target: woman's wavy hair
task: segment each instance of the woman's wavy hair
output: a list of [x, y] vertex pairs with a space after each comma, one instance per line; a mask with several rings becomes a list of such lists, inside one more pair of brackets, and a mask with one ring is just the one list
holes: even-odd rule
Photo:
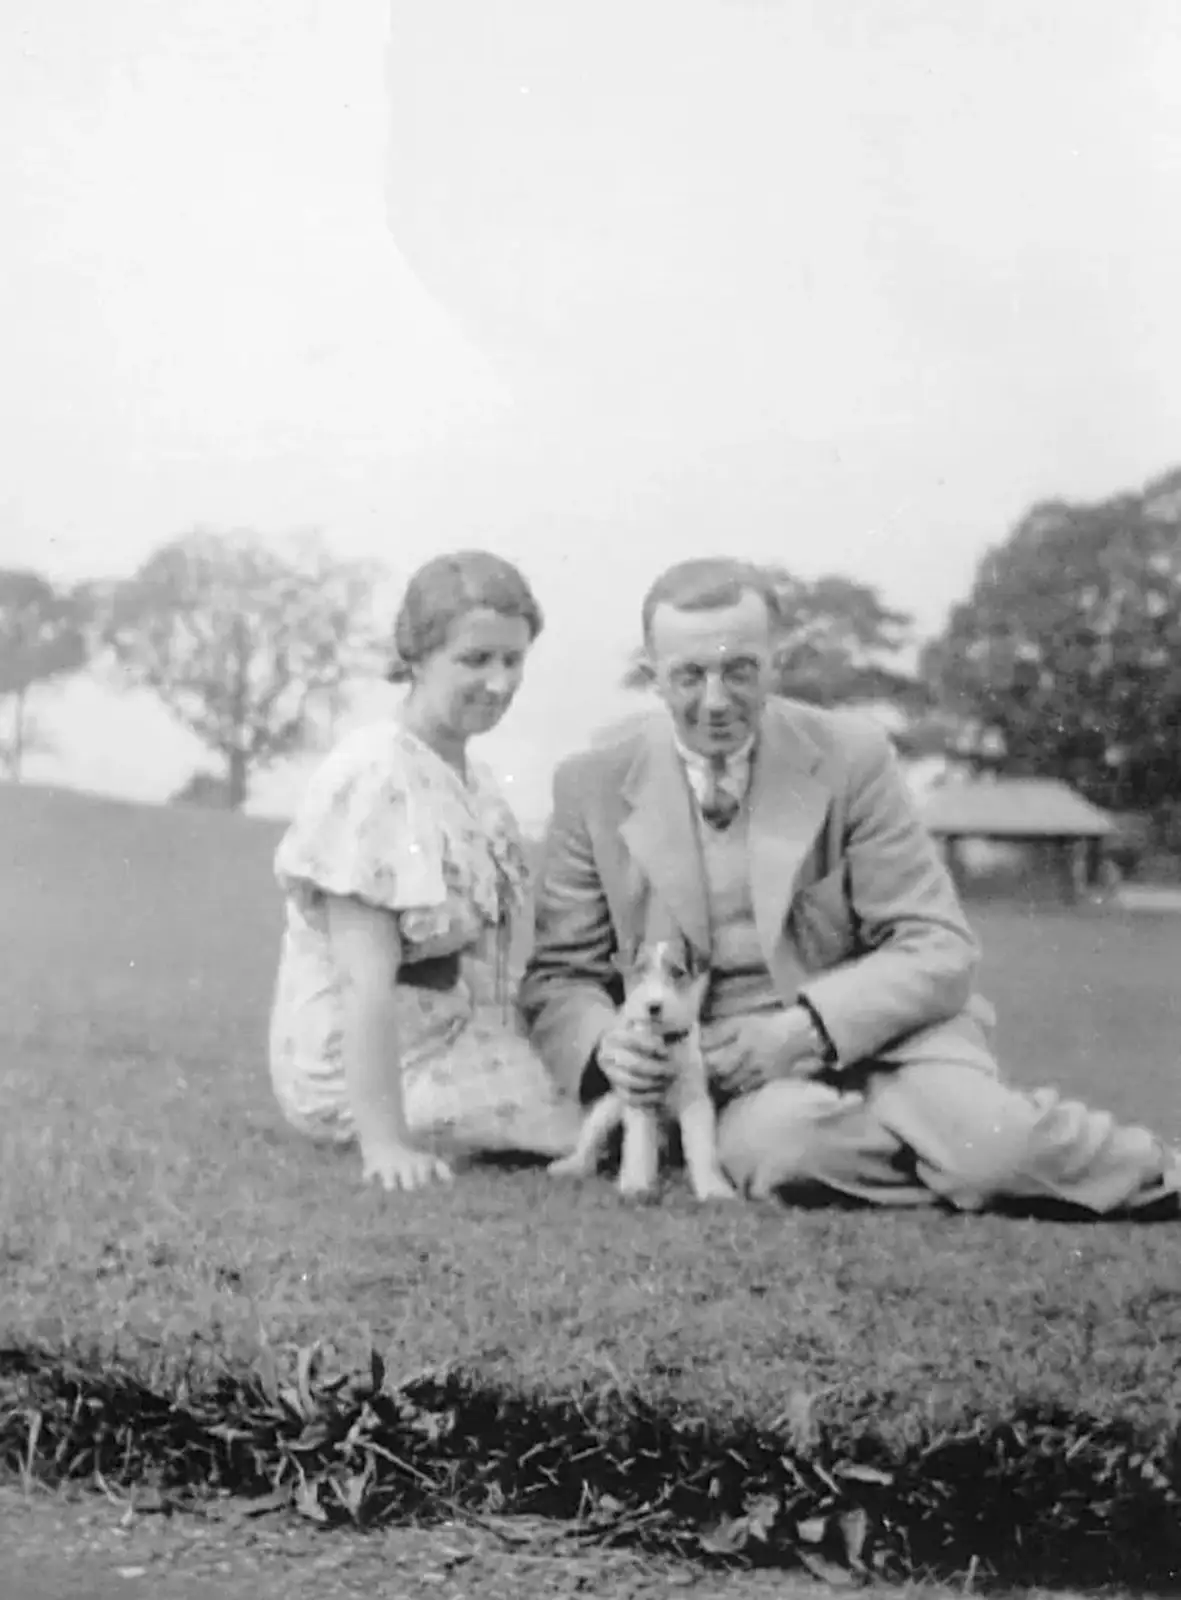
[[392, 683], [410, 682], [417, 665], [446, 643], [457, 620], [473, 610], [487, 609], [509, 618], [520, 618], [526, 622], [532, 644], [544, 628], [544, 614], [528, 582], [512, 563], [486, 550], [466, 550], [435, 557], [419, 568], [409, 579], [395, 623], [392, 659], [386, 675]]

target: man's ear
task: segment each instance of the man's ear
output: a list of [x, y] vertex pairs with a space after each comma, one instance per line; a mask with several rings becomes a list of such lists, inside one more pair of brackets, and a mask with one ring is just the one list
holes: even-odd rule
[[655, 684], [656, 674], [647, 645], [641, 645], [636, 651], [627, 675], [628, 686], [638, 688], [650, 688]]

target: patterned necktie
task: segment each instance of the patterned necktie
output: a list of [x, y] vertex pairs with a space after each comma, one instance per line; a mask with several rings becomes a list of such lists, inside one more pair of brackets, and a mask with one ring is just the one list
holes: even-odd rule
[[720, 831], [729, 827], [740, 809], [740, 799], [726, 786], [727, 764], [724, 756], [717, 755], [710, 758], [700, 803], [701, 813], [708, 825]]

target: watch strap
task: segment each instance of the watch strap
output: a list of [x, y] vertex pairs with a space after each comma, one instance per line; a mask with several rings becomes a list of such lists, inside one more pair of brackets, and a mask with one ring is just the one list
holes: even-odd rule
[[803, 996], [797, 996], [797, 1003], [807, 1014], [811, 1022], [819, 1047], [819, 1053], [826, 1066], [834, 1066], [838, 1064], [838, 1055], [836, 1049], [819, 1013], [811, 1002]]

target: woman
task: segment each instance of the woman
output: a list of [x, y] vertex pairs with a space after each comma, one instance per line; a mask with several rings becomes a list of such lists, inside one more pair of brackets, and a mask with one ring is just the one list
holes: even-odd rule
[[438, 1145], [516, 1149], [554, 1156], [572, 1148], [578, 1129], [578, 1107], [563, 1099], [513, 1022], [507, 968], [513, 916], [523, 906], [529, 872], [514, 818], [486, 771], [469, 759], [469, 740], [497, 726], [514, 699], [530, 647], [543, 627], [542, 613], [526, 581], [511, 564], [487, 552], [470, 551], [431, 560], [411, 578], [395, 627], [396, 665], [388, 676], [411, 686], [396, 718], [347, 735], [317, 770], [277, 851], [275, 869], [286, 900], [286, 925], [271, 1022], [270, 1063], [273, 1088], [288, 1122], [313, 1138], [360, 1145], [364, 1179], [407, 1190], [452, 1175]]

